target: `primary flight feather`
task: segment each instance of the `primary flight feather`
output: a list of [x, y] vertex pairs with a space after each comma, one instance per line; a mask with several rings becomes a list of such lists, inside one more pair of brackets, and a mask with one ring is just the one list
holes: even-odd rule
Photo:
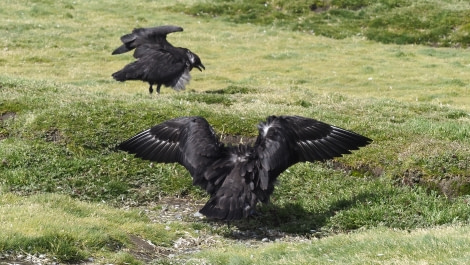
[[139, 158], [155, 162], [172, 163], [178, 163], [184, 166], [190, 173], [193, 179], [193, 184], [202, 187], [210, 194], [210, 198], [200, 212], [208, 217], [226, 220], [233, 220], [247, 217], [254, 213], [257, 202], [267, 203], [274, 189], [275, 181], [280, 174], [293, 164], [305, 161], [321, 161], [351, 153], [350, 150], [356, 150], [363, 146], [370, 144], [372, 140], [362, 135], [309, 118], [297, 116], [269, 116], [266, 122], [261, 122], [258, 126], [259, 134], [253, 146], [246, 145], [230, 146], [222, 144], [213, 129], [203, 117], [195, 116], [191, 117], [180, 117], [166, 121], [136, 135], [120, 144], [118, 148], [133, 154]]

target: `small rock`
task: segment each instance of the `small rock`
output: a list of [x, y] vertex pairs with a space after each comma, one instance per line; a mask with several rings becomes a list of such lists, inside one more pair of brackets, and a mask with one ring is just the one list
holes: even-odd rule
[[193, 214], [194, 217], [199, 218], [203, 218], [204, 216], [199, 212], [197, 212]]

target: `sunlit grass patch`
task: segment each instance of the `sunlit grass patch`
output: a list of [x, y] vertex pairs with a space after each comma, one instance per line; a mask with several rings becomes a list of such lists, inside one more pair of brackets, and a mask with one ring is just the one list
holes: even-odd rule
[[115, 252], [125, 252], [133, 247], [129, 237], [132, 235], [141, 237], [151, 241], [163, 247], [170, 246], [171, 240], [175, 239], [175, 234], [166, 230], [164, 225], [150, 223], [147, 217], [134, 210], [121, 211], [102, 204], [93, 204], [81, 202], [62, 195], [50, 194], [39, 194], [27, 197], [21, 197], [8, 193], [0, 194], [0, 222], [2, 229], [0, 236], [0, 252], [22, 250], [32, 254], [37, 253], [51, 255], [61, 262], [73, 262], [84, 261], [91, 257], [97, 258], [102, 255], [108, 259], [113, 257]]
[[465, 226], [445, 226], [429, 229], [419, 229], [414, 231], [394, 230], [383, 228], [378, 228], [312, 240], [307, 243], [275, 243], [252, 247], [248, 247], [241, 244], [228, 247], [203, 251], [194, 258], [189, 260], [189, 264], [200, 264], [204, 262], [212, 264], [329, 264], [375, 264], [444, 264], [449, 263], [464, 264], [469, 257], [470, 239], [466, 236], [470, 229]]
[[195, 16], [208, 18], [215, 17], [221, 17], [229, 21], [242, 24], [247, 23], [297, 30], [338, 39], [342, 39], [353, 36], [365, 36], [370, 39], [384, 43], [409, 44], [421, 44], [451, 47], [468, 46], [468, 23], [469, 5], [460, 1], [450, 1], [449, 3], [441, 1], [357, 1], [328, 0], [306, 1], [285, 1], [281, 0], [268, 2], [258, 1], [237, 1], [233, 2], [219, 1], [200, 1], [190, 4], [178, 4], [166, 8], [173, 11], [181, 11]]

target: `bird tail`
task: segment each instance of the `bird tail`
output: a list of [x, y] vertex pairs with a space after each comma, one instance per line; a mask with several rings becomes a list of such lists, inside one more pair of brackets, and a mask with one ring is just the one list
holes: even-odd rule
[[224, 182], [216, 193], [212, 195], [210, 199], [200, 211], [200, 213], [210, 218], [212, 218], [230, 221], [245, 218], [251, 215], [255, 212], [256, 203], [259, 201], [254, 191], [255, 184], [252, 182], [247, 182], [246, 179], [238, 174], [229, 174], [224, 181]]
[[123, 82], [129, 79], [126, 76], [126, 72], [125, 74], [124, 70], [119, 70], [121, 71], [118, 71], [112, 74], [112, 77], [117, 81]]
[[127, 65], [122, 69], [112, 74], [112, 76], [115, 80], [123, 82], [123, 81], [130, 80], [143, 80], [144, 76], [143, 77], [143, 72], [139, 70], [137, 63], [137, 61], [134, 62]]
[[240, 219], [245, 218], [253, 214], [255, 211], [256, 200], [251, 204], [244, 201], [251, 201], [247, 198], [243, 198], [245, 194], [241, 194], [240, 193], [241, 197], [215, 196], [211, 197], [209, 200], [199, 212], [204, 215], [210, 218], [218, 219], [227, 221]]

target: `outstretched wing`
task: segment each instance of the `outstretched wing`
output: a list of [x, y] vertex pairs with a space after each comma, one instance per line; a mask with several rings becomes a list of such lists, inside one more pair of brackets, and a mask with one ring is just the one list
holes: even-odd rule
[[155, 27], [149, 28], [137, 28], [132, 31], [132, 33], [124, 35], [120, 38], [123, 44], [115, 50], [114, 50], [112, 54], [119, 54], [127, 52], [131, 50], [136, 49], [134, 56], [136, 58], [141, 58], [139, 57], [146, 52], [141, 51], [141, 47], [145, 46], [150, 47], [154, 49], [173, 47], [166, 39], [166, 35], [173, 32], [179, 32], [184, 30], [180, 26], [167, 25], [163, 26]]
[[151, 161], [167, 163], [179, 163], [185, 167], [192, 175], [194, 184], [202, 187], [206, 189], [207, 184], [207, 180], [204, 175], [207, 167], [220, 157], [224, 153], [224, 148], [217, 138], [215, 133], [212, 128], [204, 118], [195, 116], [193, 117], [182, 117], [169, 120], [141, 132], [120, 144], [118, 149], [134, 154], [136, 157]]
[[295, 163], [305, 161], [321, 161], [351, 153], [350, 150], [356, 150], [363, 146], [370, 144], [372, 140], [362, 135], [312, 119], [298, 116], [271, 116], [267, 118], [267, 123], [259, 123], [259, 135], [255, 145], [262, 168], [260, 171], [259, 180], [260, 186], [263, 190], [267, 189], [269, 183], [273, 183], [279, 174]]

